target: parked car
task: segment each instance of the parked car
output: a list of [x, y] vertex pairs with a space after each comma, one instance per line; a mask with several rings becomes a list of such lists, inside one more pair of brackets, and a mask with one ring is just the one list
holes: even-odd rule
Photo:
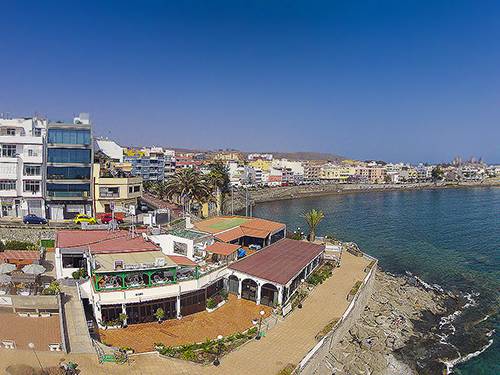
[[[113, 219], [113, 217], [111, 213], [106, 213], [101, 216], [101, 221], [103, 224], [107, 224], [111, 222]], [[125, 223], [123, 219], [118, 217], [115, 215], [115, 221], [119, 224]]]
[[73, 222], [77, 224], [80, 224], [85, 222], [91, 224], [97, 224], [97, 223], [96, 219], [88, 215], [84, 214], [79, 214], [74, 218]]
[[47, 224], [48, 222], [48, 220], [42, 217], [40, 217], [34, 214], [29, 214], [25, 216], [24, 216], [23, 220], [24, 224]]

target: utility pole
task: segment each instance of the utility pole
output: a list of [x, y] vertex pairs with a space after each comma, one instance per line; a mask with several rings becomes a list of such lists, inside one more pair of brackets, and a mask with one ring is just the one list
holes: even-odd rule
[[[231, 183], [231, 215], [235, 216], [234, 215], [234, 195], [233, 186]], [[0, 214], [1, 216], [1, 212]]]
[[248, 216], [248, 190], [249, 189], [245, 188], [245, 216]]

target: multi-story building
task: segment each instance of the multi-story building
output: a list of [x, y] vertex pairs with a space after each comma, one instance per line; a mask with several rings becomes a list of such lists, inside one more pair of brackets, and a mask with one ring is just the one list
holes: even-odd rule
[[165, 159], [163, 149], [158, 147], [153, 147], [151, 148], [145, 148], [141, 150], [128, 149], [125, 153], [124, 162], [128, 162], [131, 163], [131, 171], [132, 175], [142, 177], [143, 181], [163, 181], [165, 177]]
[[113, 211], [113, 209], [117, 211], [124, 212], [128, 211], [129, 206], [137, 207], [138, 200], [142, 195], [142, 177], [128, 175], [118, 170], [111, 171], [101, 168], [100, 164], [95, 163], [93, 168], [94, 184], [94, 202], [95, 214]]
[[385, 168], [380, 166], [359, 166], [355, 168], [355, 175], [358, 176], [361, 181], [363, 181], [375, 184], [383, 183], [385, 182], [386, 172]]
[[165, 179], [167, 179], [175, 174], [176, 166], [176, 162], [175, 151], [173, 150], [165, 150], [164, 153], [164, 175]]
[[43, 195], [44, 188], [43, 163], [43, 147], [47, 121], [37, 118], [20, 118], [6, 119], [0, 118], [0, 217], [9, 216], [18, 218], [30, 213], [45, 217], [45, 211]]
[[237, 151], [227, 150], [229, 151], [219, 151], [212, 154], [212, 159], [215, 161], [221, 161], [225, 162], [236, 161], [243, 161], [243, 157], [241, 153]]
[[261, 160], [269, 161], [269, 162], [273, 160], [273, 154], [272, 154], [253, 153], [247, 156], [247, 160], [250, 161], [256, 161], [260, 159]]
[[265, 172], [269, 172], [271, 167], [272, 162], [268, 160], [264, 159], [255, 159], [251, 161], [247, 164], [253, 168], [259, 169]]
[[190, 153], [176, 153], [176, 155], [175, 170], [178, 171], [182, 169], [186, 169], [191, 168], [197, 169], [203, 164], [203, 160], [200, 159], [196, 154]]
[[330, 180], [336, 182], [344, 183], [348, 181], [350, 177], [354, 176], [356, 174], [356, 170], [353, 166], [332, 164], [328, 163], [321, 167], [320, 178], [323, 180]]
[[304, 169], [304, 181], [308, 183], [316, 182], [320, 180], [321, 174], [321, 169], [325, 162], [321, 161], [307, 161], [303, 163]]
[[54, 122], [48, 123], [47, 128], [46, 153], [46, 197], [47, 215], [49, 219], [56, 220], [71, 219], [79, 213], [92, 214], [92, 185], [91, 180], [92, 176], [93, 148], [91, 124], [88, 114], [80, 114], [72, 123]]

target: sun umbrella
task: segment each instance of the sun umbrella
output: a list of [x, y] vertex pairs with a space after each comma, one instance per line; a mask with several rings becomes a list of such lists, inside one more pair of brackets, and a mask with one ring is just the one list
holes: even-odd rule
[[16, 265], [11, 264], [7, 263], [4, 263], [0, 264], [0, 274], [4, 274], [9, 273], [13, 271], [17, 268]]
[[29, 264], [31, 265], [26, 265], [26, 266], [22, 268], [22, 270], [25, 274], [29, 274], [38, 275], [43, 273], [47, 270], [43, 266], [35, 264]]
[[0, 284], [7, 284], [11, 282], [12, 278], [10, 275], [2, 274], [0, 274]]

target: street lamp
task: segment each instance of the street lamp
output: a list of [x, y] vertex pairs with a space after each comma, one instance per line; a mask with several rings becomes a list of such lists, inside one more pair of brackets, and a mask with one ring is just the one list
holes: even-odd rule
[[217, 338], [218, 342], [217, 347], [217, 352], [216, 357], [213, 363], [214, 366], [218, 366], [220, 365], [220, 361], [219, 358], [221, 354], [222, 348], [222, 341], [223, 337], [222, 335], [218, 335]]
[[29, 344], [28, 342], [28, 347], [32, 350], [37, 360], [42, 372], [42, 374], [46, 374], [45, 373], [44, 369], [37, 354], [35, 350], [35, 346], [34, 343], [30, 342]]
[[255, 338], [256, 340], [260, 340], [261, 338], [261, 329], [262, 319], [265, 313], [262, 309], [259, 313], [260, 315], [259, 321], [259, 325], [257, 335]]

